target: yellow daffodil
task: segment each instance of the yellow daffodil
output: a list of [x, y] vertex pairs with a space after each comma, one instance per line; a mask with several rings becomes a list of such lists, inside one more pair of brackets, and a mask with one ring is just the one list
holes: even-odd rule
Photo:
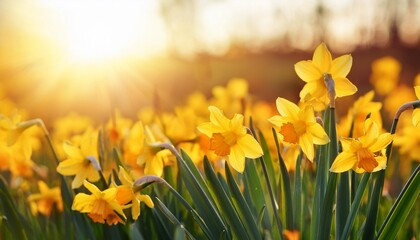
[[[412, 120], [414, 126], [420, 126], [420, 108], [415, 108], [417, 109], [414, 109], [413, 113]], [[420, 99], [420, 86], [415, 86], [415, 91], [416, 97], [417, 97], [419, 101]]]
[[40, 193], [32, 194], [27, 198], [31, 205], [31, 211], [35, 216], [39, 213], [45, 216], [50, 216], [54, 205], [59, 212], [63, 212], [63, 204], [61, 196], [61, 192], [59, 187], [49, 188], [47, 184], [42, 181], [38, 181], [38, 185]]
[[[374, 120], [374, 122], [378, 124], [380, 129], [382, 126], [382, 120], [380, 110], [382, 107], [382, 103], [378, 102], [373, 102], [374, 95], [374, 91], [370, 91], [358, 99], [357, 99], [352, 106], [345, 117], [341, 119], [340, 123], [338, 126], [338, 132], [339, 136], [344, 137], [352, 137], [356, 138], [363, 135], [364, 127], [364, 123], [366, 118], [370, 113], [370, 118]], [[352, 136], [349, 135], [353, 126]]]
[[347, 78], [347, 77], [352, 65], [352, 59], [351, 55], [343, 55], [333, 60], [331, 54], [324, 43], [321, 43], [316, 49], [311, 60], [301, 61], [295, 64], [295, 70], [298, 76], [306, 83], [300, 93], [300, 97], [302, 101], [309, 101], [314, 98], [324, 103], [328, 104], [329, 102], [328, 92], [324, 80], [324, 74], [330, 74], [335, 84], [335, 89], [336, 97], [340, 97], [352, 95], [357, 91], [357, 87], [352, 84]]
[[80, 147], [75, 146], [67, 141], [63, 145], [63, 149], [67, 156], [67, 159], [59, 163], [57, 170], [59, 173], [65, 176], [70, 176], [75, 175], [72, 184], [72, 188], [76, 188], [80, 187], [85, 179], [94, 182], [99, 180], [100, 176], [98, 170], [100, 170], [99, 161], [98, 163], [97, 134], [96, 133], [88, 132], [83, 136]]
[[420, 162], [420, 126], [414, 126], [410, 124], [405, 124], [405, 126], [396, 133], [398, 133], [396, 137], [395, 138], [394, 144], [399, 147], [399, 150], [401, 154], [405, 154], [409, 156], [410, 159]]
[[313, 162], [314, 156], [314, 144], [321, 145], [327, 144], [329, 142], [329, 138], [321, 125], [316, 122], [316, 120], [313, 109], [310, 105], [307, 105], [302, 109], [293, 103], [283, 98], [277, 98], [276, 103], [277, 109], [280, 114], [272, 117], [268, 120], [277, 127], [279, 128], [280, 138], [281, 141], [289, 144], [298, 144], [309, 160]]
[[395, 116], [395, 114], [400, 107], [404, 104], [408, 102], [416, 100], [416, 96], [413, 90], [413, 88], [408, 86], [404, 84], [400, 84], [400, 85], [387, 95], [383, 103], [384, 103], [384, 108], [391, 119]]
[[133, 188], [134, 181], [130, 175], [120, 166], [119, 174], [119, 178], [122, 184], [123, 185], [117, 186], [118, 191], [117, 192], [117, 200], [120, 205], [124, 205], [131, 202], [131, 213], [133, 220], [137, 220], [140, 214], [140, 203], [143, 202], [150, 208], [154, 208], [154, 204], [151, 199], [149, 195], [141, 194], [140, 192]]
[[246, 80], [239, 78], [230, 79], [225, 88], [222, 86], [217, 86], [212, 89], [213, 97], [210, 101], [210, 104], [215, 106], [221, 109], [228, 115], [232, 115], [239, 112], [243, 114], [244, 108], [244, 101], [248, 93], [248, 84]]
[[111, 144], [119, 144], [123, 138], [124, 139], [128, 134], [130, 128], [132, 124], [132, 120], [127, 118], [125, 118], [117, 111], [111, 120], [108, 122], [107, 127], [107, 133], [109, 140]]
[[83, 186], [87, 189], [93, 194], [89, 195], [84, 193], [79, 193], [75, 196], [72, 207], [72, 210], [78, 211], [84, 213], [88, 213], [88, 215], [94, 222], [98, 222], [104, 224], [105, 222], [109, 225], [113, 225], [119, 223], [124, 223], [120, 216], [127, 218], [124, 214], [122, 206], [118, 203], [117, 198], [117, 188], [112, 187], [103, 191], [101, 191], [94, 185], [84, 180]]
[[245, 158], [257, 158], [263, 155], [263, 151], [259, 144], [251, 135], [247, 134], [247, 130], [243, 125], [244, 116], [240, 114], [235, 114], [233, 118], [230, 120], [224, 116], [222, 111], [218, 108], [214, 106], [209, 106], [210, 116], [210, 122], [203, 123], [198, 126], [198, 130], [210, 138], [210, 145], [209, 149], [215, 152], [218, 156], [225, 157], [228, 163], [237, 171], [243, 173], [245, 166]]
[[123, 144], [123, 155], [124, 159], [128, 164], [131, 168], [137, 168], [137, 160], [140, 155], [144, 152], [145, 144], [145, 136], [144, 129], [143, 125], [141, 121], [137, 121], [131, 128], [127, 137], [124, 141]]
[[381, 96], [386, 95], [396, 88], [399, 80], [399, 76], [401, 69], [401, 65], [395, 58], [388, 56], [375, 60], [372, 64], [372, 73], [370, 79], [370, 81], [374, 87], [375, 91]]
[[386, 168], [386, 156], [384, 156], [382, 151], [392, 142], [394, 135], [387, 133], [379, 134], [379, 129], [377, 124], [370, 118], [365, 121], [365, 134], [359, 138], [341, 138], [340, 140], [343, 150], [336, 158], [331, 166], [330, 171], [338, 173], [344, 172], [352, 169], [358, 173], [379, 171]]
[[11, 151], [9, 162], [10, 167], [10, 171], [13, 177], [24, 177], [29, 178], [33, 176], [33, 170], [36, 165], [31, 159], [32, 153], [32, 146], [30, 140], [30, 138], [23, 134], [22, 134], [12, 147], [10, 147]]

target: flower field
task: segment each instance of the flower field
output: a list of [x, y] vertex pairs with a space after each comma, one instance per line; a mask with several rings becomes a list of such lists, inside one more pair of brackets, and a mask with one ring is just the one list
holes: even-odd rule
[[[0, 106], [0, 239], [343, 239], [420, 239], [420, 206], [418, 197], [420, 192], [420, 73], [409, 87], [397, 82], [401, 64], [390, 56], [372, 62], [371, 91], [363, 92], [347, 77], [352, 68], [353, 59], [351, 54], [333, 57], [326, 44], [321, 43], [314, 50], [312, 59], [299, 61], [294, 66], [297, 78], [304, 82], [296, 103], [279, 95], [275, 102], [263, 101], [252, 95], [247, 80], [239, 78], [232, 79], [224, 86], [215, 86], [210, 97], [200, 92], [193, 93], [171, 111], [164, 111], [156, 107], [138, 109], [137, 118], [127, 118], [116, 109], [104, 124], [80, 114], [72, 113], [56, 119], [47, 125], [39, 118], [28, 118], [30, 110], [20, 108], [2, 92]], [[354, 98], [352, 104], [343, 104], [339, 99]]]

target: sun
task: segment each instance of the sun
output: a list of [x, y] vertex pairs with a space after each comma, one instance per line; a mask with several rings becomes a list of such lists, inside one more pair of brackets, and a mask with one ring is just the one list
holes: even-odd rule
[[78, 62], [90, 62], [105, 61], [122, 57], [127, 57], [136, 53], [136, 43], [141, 43], [142, 18], [138, 10], [142, 6], [137, 2], [133, 1], [121, 3], [115, 1], [111, 2], [106, 1], [99, 4], [95, 1], [82, 2], [82, 7], [77, 4], [59, 5], [64, 9], [62, 19], [64, 27], [64, 32], [60, 40], [64, 41], [66, 50], [70, 60]]

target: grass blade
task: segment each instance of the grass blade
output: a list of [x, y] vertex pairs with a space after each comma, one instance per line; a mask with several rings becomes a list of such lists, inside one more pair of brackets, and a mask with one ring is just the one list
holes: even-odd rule
[[394, 239], [411, 210], [415, 203], [420, 193], [420, 164], [411, 176], [407, 183], [404, 187], [393, 206], [388, 214], [377, 235], [377, 239]]

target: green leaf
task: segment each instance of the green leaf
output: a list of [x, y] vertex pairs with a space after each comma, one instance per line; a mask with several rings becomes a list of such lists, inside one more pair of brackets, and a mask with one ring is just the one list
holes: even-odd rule
[[338, 238], [342, 235], [350, 209], [350, 188], [349, 173], [347, 172], [342, 172], [344, 173], [340, 173], [340, 176], [338, 184], [337, 190], [336, 215], [336, 238]]
[[371, 175], [371, 173], [365, 173], [363, 176], [361, 181], [358, 187], [348, 216], [343, 230], [341, 234], [340, 239], [343, 240], [348, 239], [350, 233], [353, 226], [353, 225], [356, 215], [358, 212], [363, 195], [366, 189], [367, 184], [369, 179]]
[[273, 127], [272, 131], [275, 142], [280, 165], [280, 173], [281, 173], [279, 186], [281, 190], [281, 207], [282, 211], [283, 219], [286, 225], [286, 229], [292, 230], [294, 221], [293, 218], [293, 213], [292, 209], [293, 209], [291, 189], [290, 179], [289, 174], [287, 170], [287, 168], [283, 159], [281, 156], [279, 143], [278, 141], [277, 134], [274, 128]]
[[[180, 227], [182, 227], [182, 231], [183, 237], [186, 233], [190, 239], [194, 239], [194, 238], [182, 225], [179, 221], [171, 212], [162, 202], [159, 198], [156, 197], [156, 204], [158, 208], [168, 219], [171, 223], [178, 226], [175, 231], [175, 235], [177, 235], [178, 229]], [[184, 239], [184, 236], [183, 238], [180, 239]]]
[[[319, 225], [320, 231], [318, 232], [317, 239], [329, 239], [330, 235], [332, 219], [334, 202], [335, 197], [338, 174], [331, 172], [329, 172], [328, 182], [325, 195], [323, 199], [320, 222]], [[330, 117], [329, 124], [328, 128], [330, 129], [329, 134], [330, 132], [330, 142], [328, 145], [329, 150], [328, 161], [330, 165], [334, 160], [338, 154], [338, 146], [336, 126], [335, 112], [335, 108], [330, 108], [326, 111], [331, 111], [329, 115]]]
[[[260, 131], [259, 134], [259, 141], [264, 153], [263, 156], [264, 161], [267, 168], [268, 177], [270, 181], [270, 183], [277, 183], [276, 176], [274, 169], [273, 162], [270, 152], [270, 151], [264, 136]], [[273, 194], [276, 196], [280, 195], [279, 194], [278, 189], [276, 188], [273, 189]]]
[[228, 230], [221, 218], [220, 213], [218, 212], [213, 199], [209, 192], [208, 186], [206, 184], [203, 180], [197, 169], [188, 156], [184, 151], [181, 151], [182, 157], [179, 154], [177, 157], [178, 162], [179, 172], [186, 186], [188, 186], [188, 190], [200, 216], [202, 217], [206, 225], [210, 231], [203, 230], [207, 234], [209, 234], [209, 238], [213, 239], [217, 239], [228, 231]]
[[226, 220], [232, 231], [234, 239], [243, 239], [241, 240], [249, 239], [247, 232], [236, 211], [229, 197], [225, 191], [214, 171], [208, 159], [206, 157], [204, 160], [204, 169], [206, 177], [207, 182], [209, 185], [209, 189], [217, 204], [221, 214]]
[[302, 154], [299, 154], [298, 158], [296, 162], [296, 166], [294, 184], [294, 189], [293, 200], [294, 204], [293, 205], [293, 211], [294, 227], [293, 229], [300, 231], [301, 229], [301, 225], [302, 215], [301, 217], [302, 209], [302, 200], [301, 196], [302, 192], [302, 184], [301, 171]]
[[249, 235], [253, 239], [257, 239], [261, 238], [261, 234], [259, 232], [257, 224], [248, 204], [246, 203], [245, 199], [240, 190], [228, 166], [225, 166], [225, 171], [228, 185], [231, 192], [231, 198], [234, 205]]
[[249, 195], [251, 202], [248, 202], [249, 205], [254, 214], [254, 216], [258, 216], [261, 220], [263, 228], [269, 230], [267, 231], [272, 231], [272, 227], [267, 210], [266, 203], [264, 196], [264, 194], [258, 174], [256, 169], [254, 160], [247, 160], [247, 164], [244, 173], [244, 183], [245, 193]]
[[12, 203], [14, 202], [8, 190], [8, 187], [3, 177], [0, 175], [0, 200], [2, 204], [2, 209], [4, 213], [6, 218], [2, 220], [2, 224], [5, 223], [8, 227], [14, 238], [19, 239], [27, 239], [31, 236], [27, 236], [25, 229], [22, 223], [24, 219], [18, 211], [17, 207]]
[[402, 225], [409, 214], [417, 199], [420, 193], [420, 164], [411, 176], [396, 200], [387, 216], [378, 233], [377, 239], [394, 239], [401, 228]]

